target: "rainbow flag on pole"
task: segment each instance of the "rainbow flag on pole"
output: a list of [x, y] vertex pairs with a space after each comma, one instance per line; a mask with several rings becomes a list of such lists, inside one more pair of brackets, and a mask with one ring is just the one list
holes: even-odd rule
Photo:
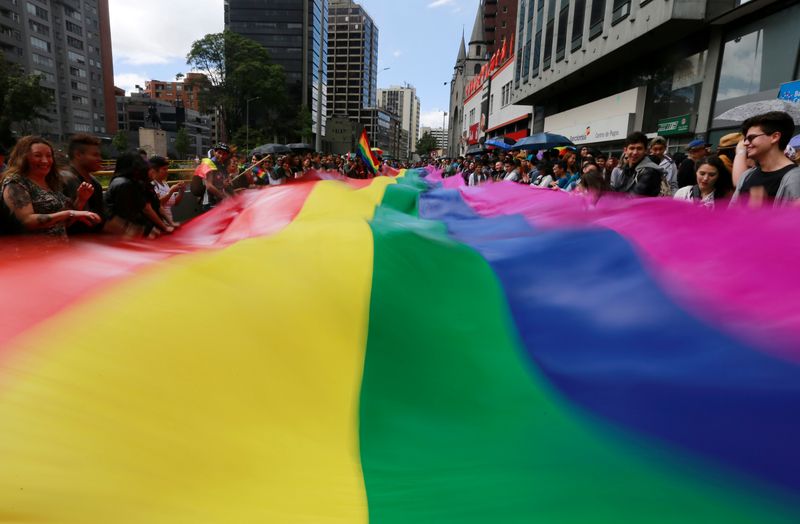
[[66, 249], [34, 249], [3, 240], [0, 256], [0, 522], [108, 524], [173, 523], [541, 523], [555, 524], [800, 523], [800, 279], [792, 278], [800, 262], [796, 208], [760, 214], [736, 210], [712, 213], [677, 201], [604, 199], [591, 207], [584, 198], [507, 183], [447, 190], [436, 175], [410, 171], [369, 180], [303, 182], [240, 195], [185, 226], [178, 234], [144, 245], [75, 242]]
[[379, 163], [374, 153], [371, 148], [366, 128], [364, 128], [358, 142], [357, 146], [356, 153], [365, 165], [368, 172], [374, 176], [378, 175], [379, 169]]

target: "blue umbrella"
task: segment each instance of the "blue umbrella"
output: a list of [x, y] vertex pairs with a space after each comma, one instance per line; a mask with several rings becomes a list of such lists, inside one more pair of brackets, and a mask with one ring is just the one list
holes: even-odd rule
[[510, 150], [514, 146], [516, 142], [512, 139], [503, 137], [493, 137], [495, 138], [488, 139], [484, 145], [496, 147], [500, 149], [506, 150]]
[[569, 146], [574, 146], [573, 142], [563, 135], [548, 133], [537, 133], [528, 137], [521, 138], [510, 150], [538, 150], [549, 149], [554, 147]]

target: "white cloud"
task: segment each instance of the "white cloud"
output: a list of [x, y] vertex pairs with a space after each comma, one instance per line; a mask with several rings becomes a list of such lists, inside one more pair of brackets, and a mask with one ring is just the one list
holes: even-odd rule
[[429, 3], [427, 7], [430, 8], [436, 8], [454, 4], [456, 0], [434, 0], [433, 2]]
[[128, 95], [136, 90], [135, 86], [138, 85], [143, 88], [145, 87], [145, 82], [152, 79], [150, 77], [132, 73], [122, 73], [120, 74], [115, 74], [114, 81], [115, 86], [124, 89]]
[[160, 0], [110, 0], [110, 11], [113, 51], [116, 61], [121, 64], [139, 65], [154, 64], [166, 64], [178, 60], [183, 62], [193, 42], [201, 38], [206, 34], [221, 32], [223, 28], [223, 0], [173, 0], [167, 3]]
[[[430, 111], [425, 111], [421, 113], [420, 118], [421, 126], [425, 127], [438, 128], [442, 128], [444, 111], [438, 108]], [[445, 119], [445, 126], [447, 126], [447, 122]]]

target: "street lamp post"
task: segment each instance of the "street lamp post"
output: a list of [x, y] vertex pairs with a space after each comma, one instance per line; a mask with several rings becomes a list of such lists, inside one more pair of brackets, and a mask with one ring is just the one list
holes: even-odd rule
[[246, 100], [246, 151], [249, 156], [249, 121], [250, 123], [249, 116], [249, 108], [250, 102], [261, 99], [261, 97], [256, 97]]
[[[445, 134], [445, 129], [446, 118], [448, 114], [448, 112], [443, 112], [443, 121], [442, 132], [440, 136], [441, 142], [444, 142]], [[441, 143], [443, 154], [445, 149], [444, 144], [442, 144]]]

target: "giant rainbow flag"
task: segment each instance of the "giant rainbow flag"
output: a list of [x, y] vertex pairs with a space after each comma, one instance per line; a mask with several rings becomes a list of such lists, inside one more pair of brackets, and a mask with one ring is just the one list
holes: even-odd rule
[[795, 275], [800, 263], [796, 210], [708, 212], [682, 203], [604, 198], [594, 205], [582, 198], [505, 183], [472, 188], [433, 173], [410, 171], [366, 181], [311, 181], [246, 193], [187, 225], [177, 235], [147, 244], [74, 243], [69, 248], [29, 246], [2, 240], [0, 258], [0, 522], [73, 523], [575, 523], [800, 523], [800, 281]]

